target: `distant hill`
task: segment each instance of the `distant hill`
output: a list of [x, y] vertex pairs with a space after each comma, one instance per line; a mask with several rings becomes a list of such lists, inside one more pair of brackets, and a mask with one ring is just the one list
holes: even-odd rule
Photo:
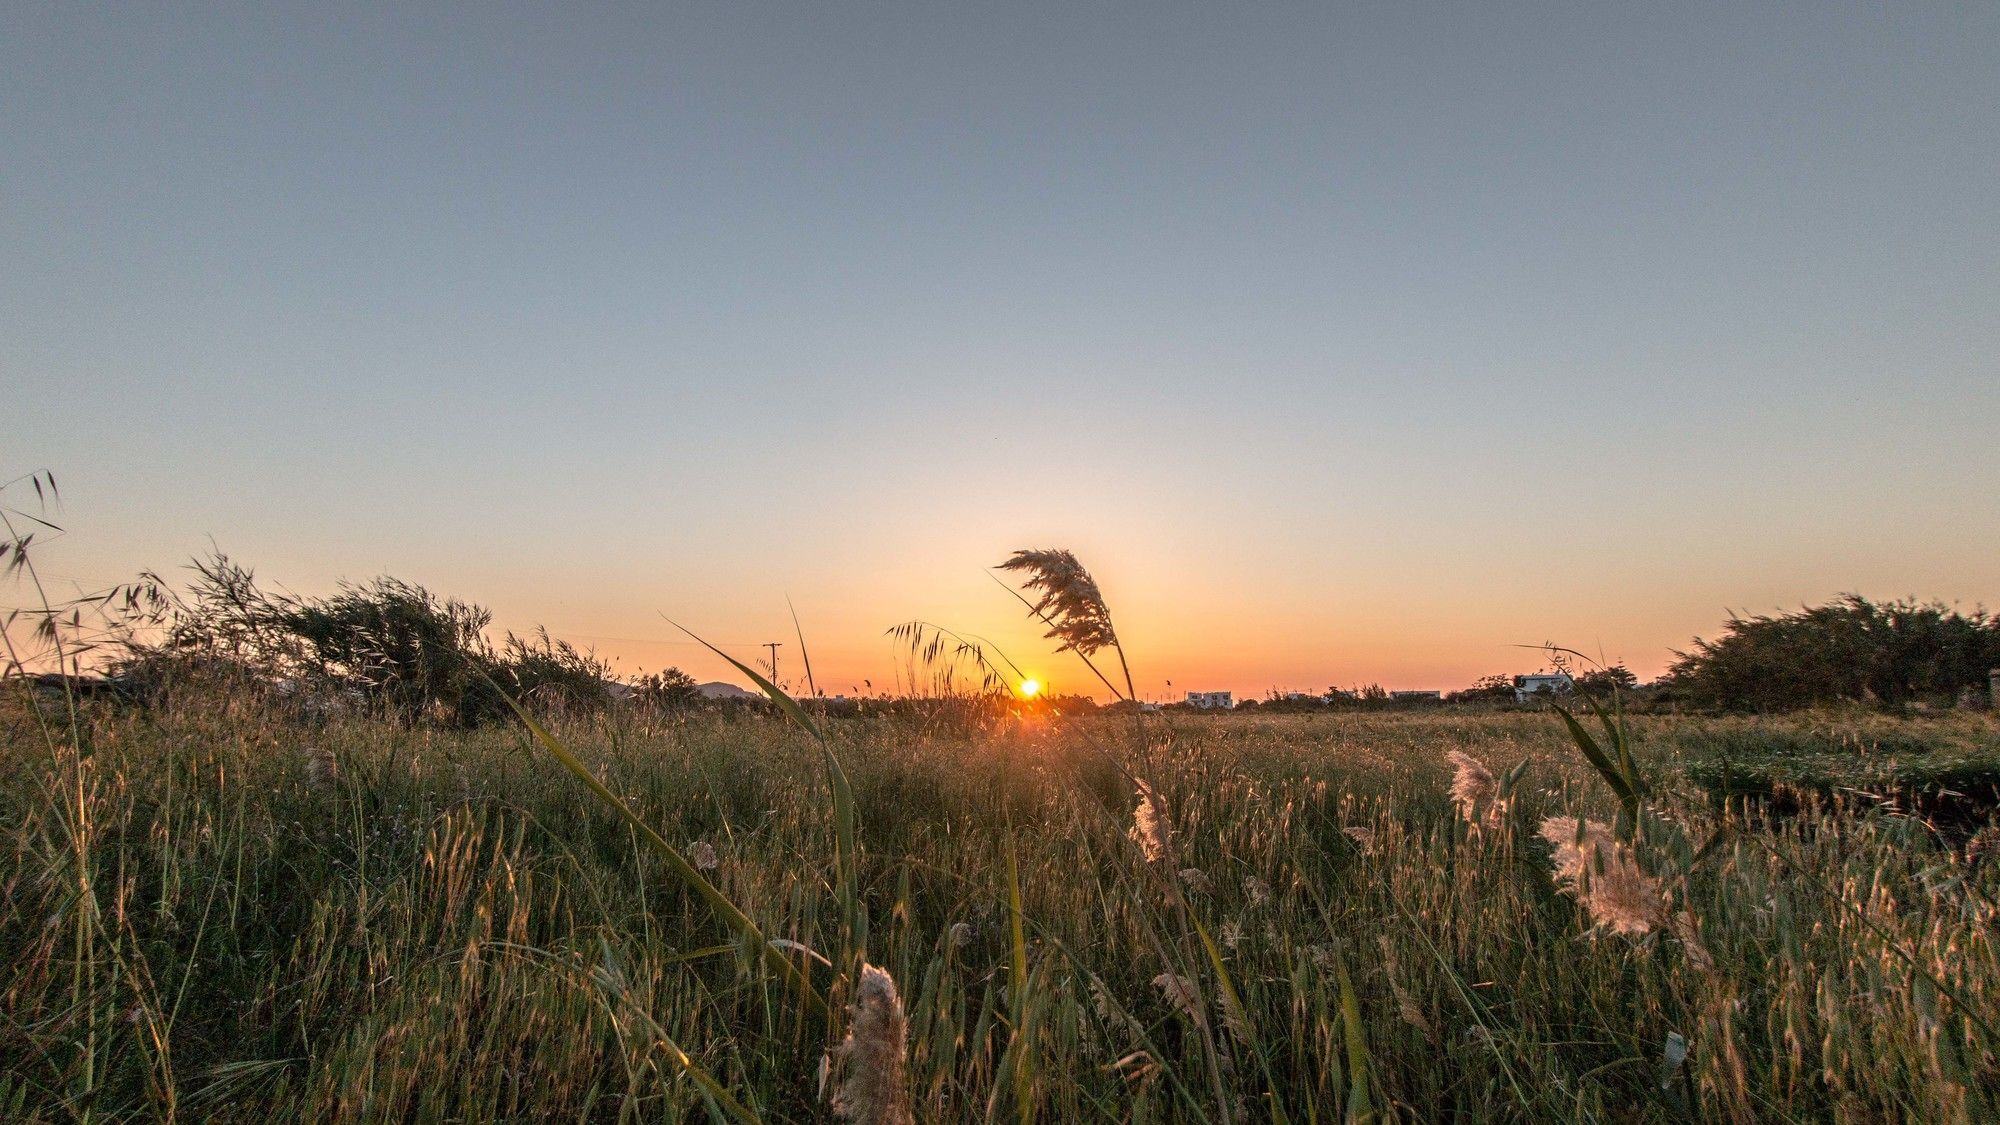
[[758, 694], [746, 690], [736, 685], [721, 681], [713, 681], [699, 685], [698, 690], [704, 698], [715, 699], [748, 699], [761, 698]]

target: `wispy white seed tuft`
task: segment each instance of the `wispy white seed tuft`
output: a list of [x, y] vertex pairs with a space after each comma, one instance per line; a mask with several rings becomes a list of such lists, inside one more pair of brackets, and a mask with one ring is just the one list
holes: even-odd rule
[[953, 948], [964, 948], [972, 943], [975, 937], [975, 930], [971, 924], [964, 922], [956, 922], [949, 928], [949, 942]]
[[1186, 977], [1169, 973], [1162, 973], [1153, 978], [1152, 982], [1173, 1006], [1192, 1019], [1200, 1019], [1199, 994], [1193, 981]]
[[1506, 809], [1500, 797], [1498, 783], [1492, 772], [1476, 759], [1461, 751], [1450, 751], [1446, 757], [1456, 768], [1451, 790], [1453, 799], [1461, 816], [1476, 827], [1495, 828], [1503, 821]]
[[907, 1031], [906, 1017], [893, 978], [885, 970], [864, 963], [851, 1011], [847, 1036], [834, 1051], [835, 1061], [844, 1069], [844, 1079], [831, 1100], [836, 1116], [859, 1125], [914, 1125], [904, 1074]]
[[715, 850], [711, 844], [705, 841], [699, 841], [689, 849], [689, 860], [694, 867], [703, 871], [711, 871], [719, 868], [719, 859]]
[[1610, 829], [1603, 823], [1567, 817], [1551, 817], [1544, 820], [1538, 833], [1555, 848], [1553, 862], [1562, 888], [1584, 906], [1596, 927], [1620, 934], [1640, 936], [1667, 925], [1668, 919], [1667, 900], [1659, 880], [1643, 872], [1627, 846], [1617, 843]]
[[1152, 788], [1141, 780], [1138, 784], [1139, 799], [1134, 811], [1134, 818], [1129, 835], [1138, 844], [1146, 861], [1150, 863], [1163, 861], [1169, 853], [1166, 827], [1160, 802]]

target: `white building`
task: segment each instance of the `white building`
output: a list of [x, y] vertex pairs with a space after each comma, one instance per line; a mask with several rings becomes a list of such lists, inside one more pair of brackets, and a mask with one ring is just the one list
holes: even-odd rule
[[1233, 709], [1232, 693], [1228, 691], [1194, 692], [1187, 692], [1186, 702], [1189, 706], [1201, 709]]
[[1565, 694], [1571, 691], [1574, 685], [1573, 679], [1568, 673], [1558, 672], [1518, 676], [1512, 678], [1516, 702], [1531, 702], [1558, 694]]

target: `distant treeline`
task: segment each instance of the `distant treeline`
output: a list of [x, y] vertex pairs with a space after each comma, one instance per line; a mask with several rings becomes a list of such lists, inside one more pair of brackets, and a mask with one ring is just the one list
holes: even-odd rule
[[[155, 575], [92, 600], [101, 607], [116, 605], [115, 640], [99, 662], [124, 695], [151, 700], [218, 685], [251, 686], [317, 710], [362, 710], [403, 721], [472, 727], [508, 716], [508, 697], [540, 710], [592, 710], [620, 703], [670, 712], [702, 708], [756, 708], [762, 700], [706, 700], [692, 678], [675, 668], [626, 680], [614, 679], [607, 662], [540, 629], [493, 644], [487, 637], [491, 611], [388, 576], [344, 585], [329, 598], [302, 597], [263, 589], [251, 571], [219, 553], [191, 564], [192, 577], [181, 591]], [[1657, 683], [1641, 685], [1622, 665], [1577, 672], [1573, 692], [1607, 697], [1617, 691], [1634, 708], [1774, 712], [1844, 702], [1888, 707], [1988, 705], [1988, 671], [2000, 666], [2000, 621], [1980, 609], [1966, 614], [1939, 603], [1877, 602], [1849, 593], [1831, 603], [1773, 616], [1731, 616], [1719, 638], [1696, 641]], [[1500, 707], [1517, 702], [1513, 678], [1497, 674], [1439, 699], [1402, 699], [1376, 685], [1242, 703], [1269, 712], [1395, 709], [1441, 703]], [[944, 705], [964, 710], [1025, 709], [1079, 713], [1099, 706], [1082, 695], [1024, 702], [992, 690], [954, 699], [818, 699], [814, 706], [830, 715], [931, 714]]]
[[[1719, 638], [1695, 641], [1656, 683], [1642, 684], [1621, 664], [1575, 671], [1573, 686], [1548, 698], [1587, 694], [1602, 699], [1619, 692], [1627, 706], [1644, 710], [1778, 712], [1839, 704], [1862, 704], [1897, 710], [1911, 707], [1992, 706], [1989, 676], [2000, 667], [2000, 620], [1979, 609], [1965, 614], [1941, 603], [1907, 600], [1879, 603], [1849, 593], [1828, 604], [1776, 615], [1731, 616]], [[1493, 674], [1435, 700], [1388, 692], [1376, 685], [1306, 696], [1294, 693], [1244, 701], [1235, 708], [1275, 712], [1399, 709], [1436, 705], [1513, 706], [1519, 699], [1514, 676]], [[1569, 671], [1574, 658], [1552, 649], [1557, 667]]]

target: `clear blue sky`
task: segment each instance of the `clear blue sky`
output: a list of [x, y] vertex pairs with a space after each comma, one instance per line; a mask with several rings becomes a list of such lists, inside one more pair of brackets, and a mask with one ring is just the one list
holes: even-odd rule
[[737, 646], [783, 636], [790, 594], [834, 680], [885, 677], [884, 626], [919, 615], [1028, 640], [981, 569], [1017, 546], [1073, 546], [1100, 574], [1145, 680], [1257, 690], [1367, 681], [1438, 687], [1535, 663], [1506, 646], [1555, 639], [1653, 670], [1730, 608], [1765, 610], [1859, 592], [2000, 602], [2000, 5], [643, 5], [598, 9], [11, 5], [0, 15], [0, 477], [49, 467], [64, 485], [69, 536], [48, 546], [44, 565], [89, 587], [220, 546], [303, 593], [385, 571], [494, 606], [505, 626], [545, 623], [638, 667], [722, 671], [673, 643], [659, 610]]

